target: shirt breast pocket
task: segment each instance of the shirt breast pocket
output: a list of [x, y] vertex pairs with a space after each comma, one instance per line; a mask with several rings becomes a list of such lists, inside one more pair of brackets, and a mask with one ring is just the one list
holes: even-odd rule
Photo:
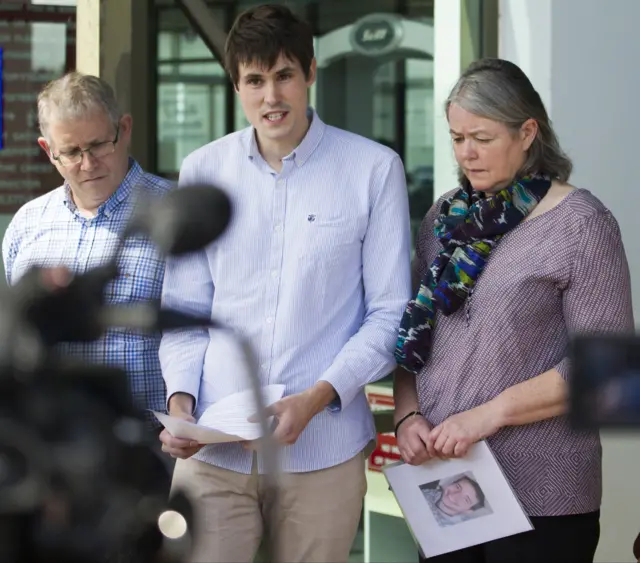
[[316, 263], [335, 263], [349, 257], [354, 250], [359, 250], [362, 240], [360, 236], [359, 223], [356, 218], [344, 217], [335, 217], [321, 218], [309, 215], [301, 233], [298, 251], [298, 257], [302, 262], [309, 261]]

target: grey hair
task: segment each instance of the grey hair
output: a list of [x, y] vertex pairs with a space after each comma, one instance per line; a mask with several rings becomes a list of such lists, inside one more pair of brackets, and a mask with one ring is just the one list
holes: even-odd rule
[[49, 142], [49, 129], [51, 122], [55, 119], [73, 120], [85, 118], [101, 111], [106, 114], [116, 130], [122, 115], [118, 107], [114, 91], [108, 83], [98, 77], [74, 71], [48, 83], [40, 93], [37, 100], [39, 125], [42, 136]]
[[[533, 174], [543, 175], [567, 183], [573, 168], [571, 160], [561, 147], [543, 103], [539, 95], [524, 72], [516, 64], [500, 59], [483, 59], [473, 63], [467, 68], [453, 88], [445, 103], [445, 110], [447, 117], [450, 105], [454, 104], [471, 113], [480, 117], [503, 123], [513, 132], [517, 132], [528, 119], [534, 119], [538, 126], [538, 132], [529, 149], [523, 167], [518, 171], [517, 178]], [[462, 185], [469, 186], [469, 181], [459, 167], [458, 178]]]

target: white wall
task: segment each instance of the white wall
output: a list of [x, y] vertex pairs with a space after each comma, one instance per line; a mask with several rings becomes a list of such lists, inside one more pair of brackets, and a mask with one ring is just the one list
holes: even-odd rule
[[[640, 222], [635, 206], [640, 197], [634, 176], [636, 165], [640, 158], [640, 118], [637, 111], [640, 86], [640, 36], [637, 31], [637, 23], [640, 19], [640, 2], [636, 0], [500, 0], [499, 55], [519, 64], [528, 75], [546, 103], [562, 144], [574, 161], [575, 169], [571, 183], [593, 191], [612, 211], [620, 225], [632, 275], [636, 322], [640, 320]], [[604, 458], [604, 498], [602, 510], [602, 536], [596, 559], [600, 562], [634, 562], [631, 551], [633, 542], [640, 529], [640, 486], [636, 482], [640, 460], [640, 432], [631, 435], [603, 434]]]
[[[552, 117], [565, 147], [575, 162], [574, 182], [593, 191], [610, 207], [620, 224], [631, 269], [634, 291], [636, 320], [640, 322], [640, 233], [637, 209], [633, 203], [638, 200], [638, 192], [633, 180], [635, 166], [638, 161], [640, 122], [637, 110], [640, 87], [640, 38], [637, 25], [640, 20], [640, 3], [636, 0], [618, 0], [607, 2], [599, 0], [558, 0], [554, 1], [552, 48], [553, 52], [552, 75], [553, 102]], [[579, 9], [580, 20], [575, 19]]]
[[551, 108], [551, 0], [500, 0], [499, 9], [499, 46], [500, 56], [518, 64], [531, 80], [541, 96], [549, 112]]

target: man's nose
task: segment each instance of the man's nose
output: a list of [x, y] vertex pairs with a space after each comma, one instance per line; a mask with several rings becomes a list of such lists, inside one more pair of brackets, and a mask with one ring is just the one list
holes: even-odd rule
[[97, 163], [97, 159], [88, 151], [84, 151], [82, 154], [81, 169], [85, 171], [91, 171], [96, 167]]
[[274, 81], [270, 82], [267, 82], [265, 86], [264, 96], [264, 100], [267, 105], [276, 105], [280, 100], [280, 95], [279, 88], [278, 84]]

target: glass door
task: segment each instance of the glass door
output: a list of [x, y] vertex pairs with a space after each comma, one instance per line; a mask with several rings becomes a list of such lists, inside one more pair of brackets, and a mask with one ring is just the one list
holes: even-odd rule
[[[433, 202], [433, 17], [431, 2], [412, 3], [413, 11], [410, 15], [389, 11], [370, 12], [372, 6], [362, 3], [360, 12], [351, 14], [353, 20], [323, 31], [317, 38], [318, 81], [312, 93], [312, 99], [321, 117], [328, 123], [359, 134], [391, 147], [401, 156], [407, 175], [412, 227], [414, 238], [422, 219]], [[321, 16], [331, 4], [322, 2], [319, 7]], [[327, 20], [340, 21], [326, 13]]]

